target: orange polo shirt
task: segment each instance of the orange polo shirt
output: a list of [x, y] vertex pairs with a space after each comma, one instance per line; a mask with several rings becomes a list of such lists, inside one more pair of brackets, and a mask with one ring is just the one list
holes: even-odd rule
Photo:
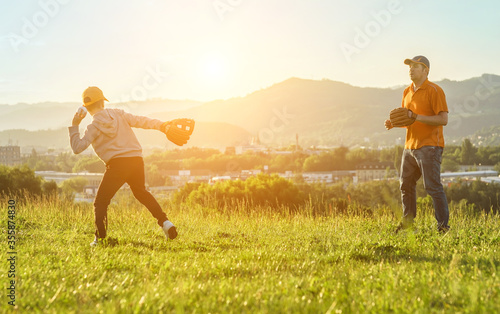
[[[439, 86], [427, 79], [415, 93], [412, 84], [404, 90], [402, 101], [402, 106], [417, 114], [429, 116], [437, 115], [441, 112], [448, 112], [448, 109], [444, 92]], [[413, 124], [407, 127], [405, 149], [417, 149], [426, 146], [437, 146], [444, 147], [443, 126], [434, 126], [415, 121]]]

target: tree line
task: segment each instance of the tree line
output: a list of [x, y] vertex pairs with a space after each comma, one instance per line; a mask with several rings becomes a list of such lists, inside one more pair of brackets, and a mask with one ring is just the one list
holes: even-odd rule
[[[403, 147], [397, 146], [380, 149], [370, 149], [341, 147], [319, 151], [312, 153], [301, 148], [296, 149], [293, 145], [273, 153], [269, 152], [247, 152], [242, 154], [224, 153], [216, 149], [194, 147], [185, 149], [178, 149], [166, 151], [156, 151], [145, 157], [146, 170], [151, 172], [169, 170], [192, 170], [207, 169], [216, 175], [239, 170], [263, 169], [266, 165], [269, 173], [277, 172], [282, 173], [286, 171], [300, 172], [346, 170], [355, 170], [357, 165], [368, 162], [390, 162], [397, 170], [399, 168]], [[500, 171], [500, 146], [475, 147], [467, 137], [460, 145], [447, 145], [443, 152], [442, 171], [458, 171], [460, 165], [491, 165]], [[55, 157], [39, 155], [35, 151], [23, 162], [31, 169], [38, 171], [49, 170], [67, 172], [79, 172], [83, 171], [101, 173], [105, 171], [105, 165], [95, 155], [75, 155], [70, 152], [61, 153]]]
[[[289, 180], [274, 174], [260, 174], [244, 180], [218, 182], [213, 185], [205, 183], [187, 183], [173, 194], [173, 201], [178, 203], [187, 202], [193, 202], [218, 209], [245, 204], [251, 204], [250, 208], [266, 206], [278, 210], [298, 210], [308, 207], [315, 215], [323, 215], [352, 212], [369, 214], [376, 210], [398, 210], [400, 203], [399, 181], [395, 180], [374, 181], [358, 184], [346, 181], [330, 185], [316, 183], [308, 184], [299, 179]], [[60, 187], [53, 181], [45, 181], [35, 175], [34, 171], [26, 166], [16, 167], [8, 167], [0, 164], [0, 195], [17, 196], [29, 195], [40, 196], [51, 196], [71, 200], [75, 190], [82, 189], [85, 183], [77, 178], [64, 181]], [[481, 182], [482, 181], [464, 182], [458, 181], [445, 187], [445, 192], [450, 205], [461, 204], [474, 211], [498, 212], [500, 204], [500, 189], [498, 184]], [[425, 204], [426, 193], [420, 180], [417, 189], [420, 204]]]
[[[374, 181], [357, 184], [342, 182], [331, 185], [317, 183], [309, 184], [299, 181], [287, 180], [275, 174], [260, 174], [243, 181], [230, 181], [218, 182], [212, 185], [205, 183], [187, 183], [172, 196], [176, 203], [189, 202], [220, 209], [238, 207], [239, 204], [249, 204], [253, 206], [241, 206], [245, 208], [270, 207], [277, 211], [285, 210], [290, 211], [308, 209], [315, 215], [345, 214], [352, 213], [370, 215], [375, 211], [400, 212], [401, 206], [399, 184], [397, 180]], [[498, 184], [475, 181], [471, 182], [457, 182], [445, 187], [445, 192], [451, 208], [463, 206], [475, 212], [498, 212], [500, 204], [500, 189]], [[421, 181], [417, 185], [417, 194], [419, 207], [432, 207], [432, 200], [427, 194]]]

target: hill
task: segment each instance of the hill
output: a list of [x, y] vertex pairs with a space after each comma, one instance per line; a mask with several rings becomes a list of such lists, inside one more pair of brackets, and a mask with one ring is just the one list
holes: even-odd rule
[[[223, 148], [227, 146], [242, 145], [246, 143], [250, 140], [251, 134], [240, 127], [224, 123], [210, 122], [197, 122], [194, 132], [189, 143], [182, 147], [189, 147], [193, 146], [200, 147], [206, 147]], [[70, 152], [68, 129], [65, 127], [52, 130], [29, 131], [27, 130], [10, 130], [0, 131], [0, 139], [10, 139], [13, 144], [30, 147], [43, 147], [59, 149], [66, 149]], [[175, 148], [176, 146], [168, 141], [163, 133], [154, 130], [134, 129], [137, 137], [144, 149], [165, 148]], [[81, 126], [80, 130], [82, 137], [86, 126]], [[1, 145], [6, 145], [8, 140], [2, 140]]]
[[[14, 105], [0, 105], [0, 131], [12, 129], [24, 129], [32, 131], [40, 130], [55, 129], [65, 127], [71, 123], [71, 120], [76, 110], [82, 104], [75, 102], [60, 103], [56, 102], [42, 102], [44, 103], [28, 104], [22, 103]], [[120, 108], [138, 115], [153, 115], [158, 112], [174, 111], [181, 109], [187, 109], [192, 107], [201, 105], [201, 102], [186, 100], [171, 100], [157, 99], [155, 100], [130, 102], [128, 103], [110, 103], [110, 108]]]
[[[383, 125], [390, 109], [400, 105], [404, 87], [394, 88], [365, 88], [352, 86], [344, 83], [327, 80], [317, 81], [292, 78], [267, 88], [253, 93], [245, 97], [214, 101], [180, 113], [184, 115], [207, 121], [222, 121], [239, 125], [248, 130], [264, 142], [289, 143], [294, 141], [296, 132], [300, 135], [301, 145], [353, 145], [368, 142], [391, 145], [399, 138], [404, 137], [404, 130], [386, 131]], [[449, 141], [458, 141], [486, 127], [497, 125], [500, 117], [500, 76], [485, 74], [480, 77], [473, 78], [463, 81], [444, 80], [437, 82], [445, 91], [450, 112], [450, 121], [444, 132]]]
[[[243, 138], [258, 138], [262, 144], [281, 145], [288, 145], [295, 142], [295, 137], [298, 133], [301, 146], [320, 145], [334, 146], [343, 145], [393, 145], [398, 139], [404, 138], [404, 130], [385, 131], [383, 123], [391, 109], [400, 105], [404, 87], [392, 88], [364, 88], [329, 80], [318, 81], [295, 78], [291, 78], [267, 88], [253, 92], [247, 96], [203, 103], [184, 101], [163, 100], [118, 104], [114, 107], [123, 108], [130, 112], [151, 116], [168, 121], [174, 117], [192, 117], [199, 122], [214, 123], [224, 123], [239, 128], [239, 132], [224, 134], [222, 141], [215, 141], [214, 134], [219, 134], [217, 130], [211, 131], [207, 129], [202, 135], [198, 128], [195, 134], [198, 142], [206, 144], [211, 143], [219, 147], [226, 143], [244, 143]], [[437, 82], [445, 91], [450, 112], [449, 125], [444, 129], [447, 142], [460, 142], [463, 137], [467, 137], [482, 129], [497, 125], [500, 118], [500, 76], [489, 74], [485, 74], [481, 76], [462, 81], [443, 80]], [[29, 130], [60, 127], [67, 124], [77, 104], [57, 104], [45, 103], [32, 105], [0, 106], [2, 128], [24, 128]], [[5, 142], [7, 138], [0, 136], [0, 142]], [[10, 136], [15, 141], [20, 139]]]

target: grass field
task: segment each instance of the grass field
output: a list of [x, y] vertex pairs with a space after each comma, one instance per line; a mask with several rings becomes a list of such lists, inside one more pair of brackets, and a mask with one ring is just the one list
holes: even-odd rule
[[394, 234], [397, 220], [389, 215], [375, 213], [372, 217], [333, 217], [313, 218], [306, 214], [293, 216], [240, 206], [218, 210], [196, 206], [164, 204], [172, 221], [178, 226], [179, 236], [175, 241], [166, 241], [163, 233], [147, 210], [134, 200], [123, 198], [111, 205], [109, 213], [110, 244], [92, 249], [89, 244], [93, 238], [93, 211], [91, 205], [16, 199], [16, 217], [8, 217], [8, 198], [1, 202], [4, 239], [1, 252], [2, 270], [0, 276], [4, 292], [9, 285], [9, 250], [7, 242], [8, 219], [16, 221], [15, 307], [8, 304], [9, 300], [2, 292], [1, 312], [37, 313], [304, 313], [457, 313], [500, 313], [500, 281], [498, 270], [500, 263], [500, 219], [499, 215], [467, 214], [465, 209], [452, 208], [451, 219], [452, 231], [443, 235], [434, 231], [434, 218], [429, 207], [419, 211], [426, 213], [418, 217], [417, 230]]

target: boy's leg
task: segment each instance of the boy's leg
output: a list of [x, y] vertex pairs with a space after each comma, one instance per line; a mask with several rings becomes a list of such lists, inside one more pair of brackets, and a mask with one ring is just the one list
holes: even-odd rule
[[144, 163], [142, 158], [134, 158], [130, 165], [131, 173], [126, 182], [128, 183], [133, 193], [135, 198], [144, 205], [157, 220], [158, 225], [162, 227], [164, 222], [168, 220], [166, 213], [162, 209], [158, 202], [150, 192], [146, 190], [145, 185]]
[[116, 193], [125, 182], [126, 170], [114, 165], [112, 161], [110, 161], [106, 168], [103, 178], [99, 186], [94, 202], [95, 222], [96, 230], [95, 234], [97, 238], [105, 238], [107, 234], [107, 210], [111, 200]]

